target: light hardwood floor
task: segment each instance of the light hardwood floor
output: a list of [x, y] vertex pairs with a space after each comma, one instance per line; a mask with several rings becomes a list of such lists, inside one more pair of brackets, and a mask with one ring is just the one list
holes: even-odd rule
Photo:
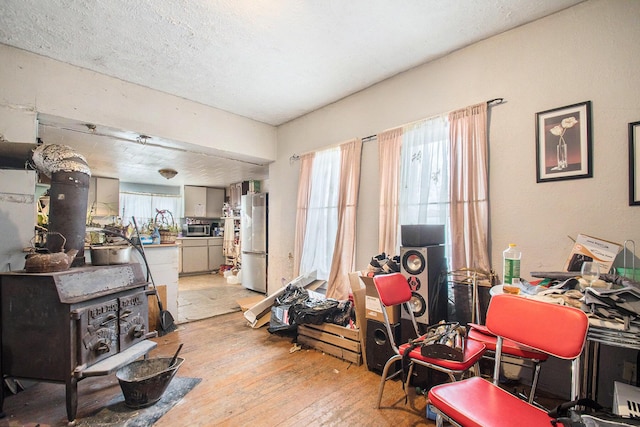
[[[265, 328], [251, 329], [240, 311], [230, 314], [180, 325], [177, 330], [155, 340], [159, 347], [151, 353], [151, 357], [173, 355], [179, 344], [185, 344], [180, 354], [185, 360], [177, 376], [202, 378], [202, 382], [156, 423], [156, 427], [198, 426], [434, 426], [432, 422], [425, 418], [426, 399], [410, 390], [409, 401], [406, 405], [401, 383], [392, 381], [387, 384], [383, 398], [383, 409], [375, 409], [376, 400], [380, 376], [367, 370], [366, 365], [357, 366], [315, 350], [301, 350], [291, 353], [292, 338], [270, 334]], [[64, 385], [40, 383], [6, 399], [4, 409], [8, 417], [0, 420], [0, 426], [66, 426]], [[78, 420], [97, 411], [121, 391], [114, 375], [105, 377], [87, 378], [79, 382]]]

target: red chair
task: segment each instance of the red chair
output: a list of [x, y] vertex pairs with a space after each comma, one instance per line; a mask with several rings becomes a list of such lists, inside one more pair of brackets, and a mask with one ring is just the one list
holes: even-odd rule
[[572, 376], [571, 400], [577, 399], [578, 393], [580, 358], [584, 345], [588, 327], [588, 321], [585, 313], [575, 308], [528, 299], [511, 295], [497, 295], [492, 298], [487, 313], [486, 325], [489, 331], [497, 337], [496, 352], [493, 383], [478, 377], [435, 386], [427, 393], [431, 404], [437, 415], [436, 423], [439, 427], [443, 425], [443, 419], [464, 427], [518, 426], [522, 427], [550, 425], [550, 418], [545, 411], [498, 387], [499, 370], [504, 339], [508, 339], [556, 357], [572, 361]]
[[[386, 362], [382, 373], [378, 396], [377, 407], [379, 409], [386, 381], [401, 374], [401, 370], [389, 375], [389, 370], [396, 362], [401, 360], [406, 350], [410, 347], [409, 343], [397, 346], [387, 312], [386, 308], [403, 303], [410, 315], [415, 332], [415, 336], [420, 336], [417, 324], [414, 317], [413, 310], [409, 303], [412, 297], [412, 293], [406, 278], [400, 273], [374, 276], [373, 281], [378, 292], [381, 306], [389, 339], [395, 354]], [[407, 383], [411, 377], [413, 368], [416, 364], [442, 372], [446, 373], [452, 381], [458, 380], [474, 366], [475, 375], [479, 374], [478, 362], [485, 350], [485, 346], [477, 341], [467, 340], [464, 348], [463, 361], [456, 361], [426, 357], [422, 355], [419, 347], [413, 349], [409, 354], [409, 369], [407, 373]], [[404, 384], [406, 389], [409, 384]]]
[[[534, 403], [534, 398], [539, 376], [541, 366], [540, 363], [548, 360], [548, 354], [536, 350], [526, 346], [521, 345], [511, 340], [504, 339], [502, 347], [502, 354], [511, 356], [516, 358], [530, 361], [533, 373], [531, 387], [528, 398], [528, 403]], [[489, 331], [485, 325], [480, 325], [473, 323], [469, 323], [468, 326], [469, 327], [468, 338], [474, 340], [478, 341], [484, 344], [486, 348], [485, 357], [493, 355], [494, 359], [497, 342], [497, 337]]]

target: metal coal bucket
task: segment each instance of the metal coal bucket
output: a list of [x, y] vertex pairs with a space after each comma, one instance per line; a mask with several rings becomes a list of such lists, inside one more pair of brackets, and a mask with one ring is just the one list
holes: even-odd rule
[[134, 409], [147, 407], [152, 405], [159, 401], [184, 360], [185, 359], [177, 357], [171, 366], [172, 357], [165, 358], [160, 358], [148, 359], [136, 361], [124, 366], [117, 371], [116, 374], [125, 399], [126, 406]]

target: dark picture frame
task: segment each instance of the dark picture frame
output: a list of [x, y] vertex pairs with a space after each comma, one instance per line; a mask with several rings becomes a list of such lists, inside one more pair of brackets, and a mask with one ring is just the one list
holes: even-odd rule
[[628, 123], [629, 151], [629, 206], [640, 205], [640, 147], [637, 145], [640, 144], [640, 121]]
[[584, 178], [589, 178], [593, 176], [591, 121], [591, 100], [536, 113], [536, 177], [538, 183], [545, 182]]

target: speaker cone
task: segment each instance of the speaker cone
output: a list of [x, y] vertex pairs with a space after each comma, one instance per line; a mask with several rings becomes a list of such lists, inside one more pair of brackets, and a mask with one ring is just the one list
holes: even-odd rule
[[[418, 293], [412, 291], [412, 296], [409, 302], [410, 307], [413, 312], [415, 318], [423, 316], [426, 312], [427, 307], [425, 299]], [[406, 305], [403, 305], [405, 311], [407, 310]]]
[[417, 275], [424, 271], [426, 264], [424, 257], [419, 251], [413, 250], [409, 250], [403, 255], [402, 262], [403, 266], [407, 273]]

